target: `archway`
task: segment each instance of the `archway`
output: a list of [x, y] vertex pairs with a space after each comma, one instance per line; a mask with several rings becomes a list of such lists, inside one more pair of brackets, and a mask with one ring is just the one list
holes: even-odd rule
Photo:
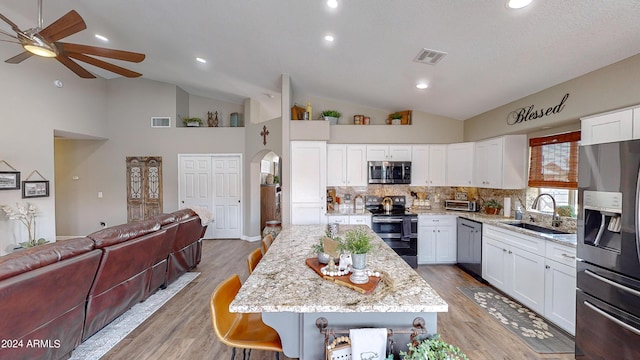
[[[261, 234], [263, 226], [261, 223], [261, 187], [266, 183], [266, 174], [277, 175], [280, 179], [280, 156], [269, 149], [265, 149], [260, 151], [253, 156], [249, 165], [249, 207], [248, 232], [247, 236], [250, 241], [257, 241], [261, 239]], [[273, 186], [271, 190], [276, 192], [279, 187]]]

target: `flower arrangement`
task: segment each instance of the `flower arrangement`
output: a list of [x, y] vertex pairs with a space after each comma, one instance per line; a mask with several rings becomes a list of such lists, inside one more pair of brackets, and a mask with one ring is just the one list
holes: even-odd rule
[[36, 222], [37, 210], [35, 205], [28, 203], [22, 204], [16, 203], [17, 211], [7, 205], [2, 205], [1, 208], [9, 219], [13, 220], [17, 220], [24, 224], [27, 229], [28, 235], [28, 241], [19, 243], [23, 248], [27, 248], [45, 244], [49, 242], [43, 238], [36, 239]]

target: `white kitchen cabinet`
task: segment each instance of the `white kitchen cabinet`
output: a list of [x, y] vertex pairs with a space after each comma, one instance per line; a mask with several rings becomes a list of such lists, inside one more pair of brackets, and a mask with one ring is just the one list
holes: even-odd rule
[[353, 215], [327, 215], [327, 223], [331, 224], [332, 223], [337, 223], [343, 225], [365, 225], [371, 227], [371, 215]]
[[345, 225], [349, 224], [349, 216], [347, 215], [327, 215], [327, 223], [330, 224], [336, 223], [338, 224]]
[[367, 186], [367, 174], [366, 145], [327, 144], [327, 186]]
[[418, 249], [417, 260], [418, 264], [455, 264], [457, 247], [456, 236], [456, 216], [443, 216], [421, 215], [418, 218]]
[[544, 293], [545, 287], [545, 240], [540, 239], [485, 224], [483, 228], [483, 246], [482, 277], [497, 288], [503, 291], [534, 311], [543, 314], [545, 307], [545, 297]]
[[371, 220], [371, 215], [350, 215], [349, 218], [349, 224], [352, 225], [365, 225], [371, 228], [372, 225]]
[[469, 142], [465, 143], [448, 144], [447, 148], [446, 177], [448, 186], [473, 186], [473, 172], [474, 168], [472, 159], [474, 159], [475, 146], [475, 142]]
[[634, 109], [629, 109], [620, 110], [584, 118], [581, 119], [581, 145], [587, 145], [612, 142], [630, 140], [636, 131], [633, 126], [634, 121], [633, 117], [634, 113]]
[[573, 335], [575, 334], [576, 292], [576, 271], [575, 266], [572, 266], [548, 259], [546, 259], [545, 268], [545, 303], [544, 316], [551, 321]]
[[446, 153], [447, 145], [413, 145], [412, 150], [412, 163], [411, 186], [446, 186]]
[[366, 157], [367, 161], [412, 161], [411, 157], [412, 149], [411, 145], [367, 145], [367, 155]]
[[635, 139], [640, 139], [640, 107], [633, 109], [633, 133], [632, 138]]
[[322, 141], [291, 141], [291, 224], [321, 224], [326, 222], [326, 206], [325, 193], [326, 195], [327, 168], [326, 164], [327, 158], [327, 151], [326, 142]]
[[484, 188], [507, 189], [524, 189], [527, 185], [527, 153], [528, 147], [526, 135], [509, 135], [477, 142], [475, 144], [474, 173], [474, 180], [475, 186]]

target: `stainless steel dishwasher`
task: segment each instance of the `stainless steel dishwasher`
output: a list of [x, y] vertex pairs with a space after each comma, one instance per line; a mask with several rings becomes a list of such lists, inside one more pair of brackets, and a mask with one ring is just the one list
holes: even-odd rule
[[459, 217], [457, 219], [457, 265], [477, 279], [482, 281], [482, 223]]

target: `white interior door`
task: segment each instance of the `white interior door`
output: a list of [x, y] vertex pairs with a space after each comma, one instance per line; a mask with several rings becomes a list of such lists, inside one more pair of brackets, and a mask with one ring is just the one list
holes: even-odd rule
[[214, 228], [213, 238], [240, 238], [241, 234], [241, 161], [240, 156], [214, 156], [212, 160], [213, 184], [213, 196], [215, 220], [211, 227]]
[[219, 156], [215, 155], [179, 155], [179, 208], [194, 206], [204, 207], [214, 212], [214, 222], [209, 225], [203, 238], [241, 238], [241, 159], [240, 155]]

